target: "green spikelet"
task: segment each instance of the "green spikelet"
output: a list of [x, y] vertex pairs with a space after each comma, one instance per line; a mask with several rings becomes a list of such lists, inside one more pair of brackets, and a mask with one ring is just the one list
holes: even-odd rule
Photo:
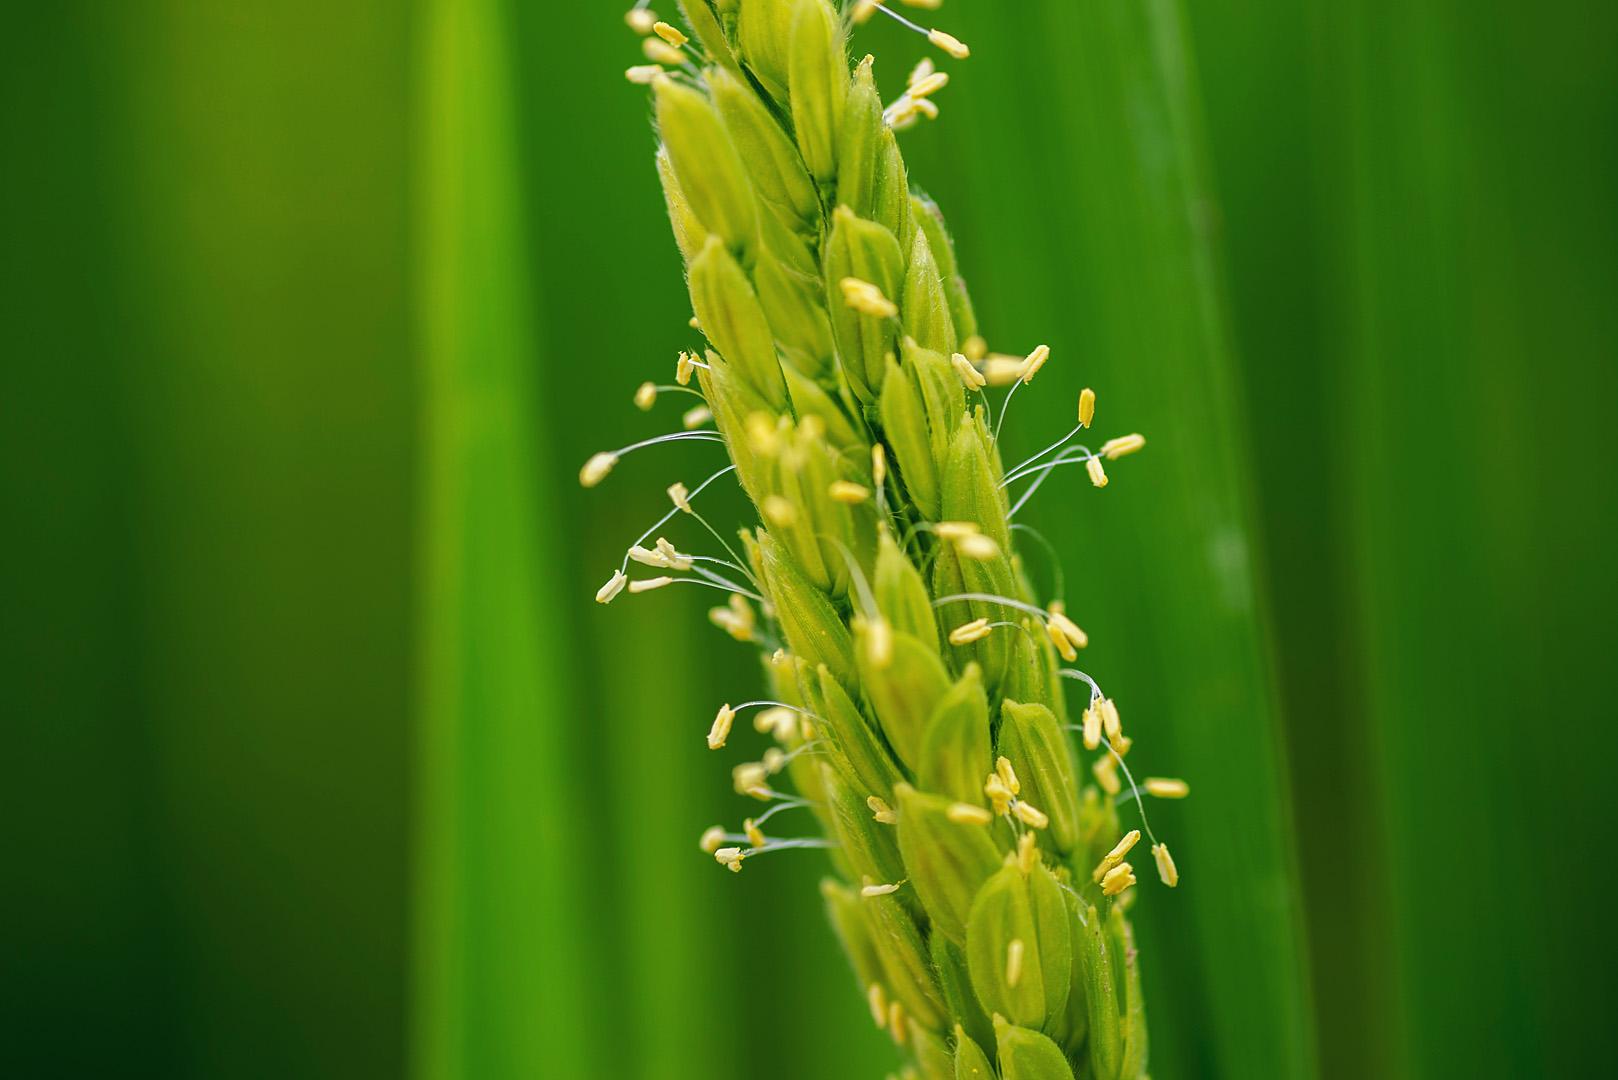
[[[632, 67], [631, 81], [651, 83], [661, 143], [656, 162], [703, 344], [681, 355], [676, 382], [700, 390], [713, 423], [591, 457], [580, 474], [587, 487], [601, 483], [624, 453], [675, 439], [721, 444], [760, 520], [736, 531], [712, 523], [694, 503], [728, 468], [696, 487], [671, 486], [672, 510], [631, 547], [596, 599], [690, 583], [731, 594], [709, 617], [731, 637], [761, 650], [771, 699], [721, 709], [705, 736], [710, 749], [725, 751], [736, 713], [749, 708], [775, 743], [762, 759], [733, 765], [736, 795], [801, 811], [778, 818], [749, 801], [740, 832], [713, 827], [701, 847], [732, 872], [771, 852], [823, 847], [836, 875], [821, 884], [828, 915], [875, 1017], [911, 1058], [900, 1074], [930, 1080], [1142, 1080], [1147, 1069], [1145, 1008], [1127, 908], [1138, 880], [1129, 859], [1139, 835], [1119, 823], [1119, 760], [1131, 748], [1115, 709], [1087, 674], [1063, 668], [1087, 642], [1058, 596], [1038, 596], [1017, 554], [1008, 497], [1059, 468], [1104, 483], [1101, 464], [1141, 448], [1139, 435], [1113, 439], [1091, 454], [1071, 436], [1008, 473], [989, 416], [988, 390], [1031, 382], [1049, 349], [1020, 362], [988, 355], [944, 219], [931, 199], [911, 189], [895, 131], [928, 114], [946, 79], [923, 66], [899, 100], [883, 108], [872, 57], [849, 69], [846, 37], [858, 27], [828, 0], [682, 0], [694, 41], [662, 33], [694, 60], [681, 74]], [[1084, 724], [1069, 725], [1064, 693], [1088, 686]], [[1160, 879], [1171, 887], [1179, 878], [1166, 849], [1152, 839]], [[647, 382], [636, 404], [656, 408], [660, 387]], [[951, 37], [933, 35], [949, 56], [966, 53]], [[1093, 394], [1080, 407], [1084, 428], [1093, 412]], [[630, 562], [653, 568], [632, 583]], [[993, 408], [1003, 418], [1010, 391]]]

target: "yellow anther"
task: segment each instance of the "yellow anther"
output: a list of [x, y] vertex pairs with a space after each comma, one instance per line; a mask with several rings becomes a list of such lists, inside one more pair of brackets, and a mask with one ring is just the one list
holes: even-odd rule
[[581, 485], [586, 488], [592, 488], [600, 483], [612, 470], [618, 460], [617, 455], [609, 452], [598, 452], [590, 457], [580, 471], [579, 477]]
[[1030, 382], [1036, 373], [1044, 366], [1050, 354], [1049, 346], [1043, 344], [1036, 347], [1025, 359], [1023, 369], [1020, 374], [1021, 381], [1025, 383]]
[[1078, 407], [1078, 421], [1082, 427], [1089, 428], [1094, 416], [1096, 397], [1093, 389], [1086, 387], [1081, 392]]
[[907, 79], [907, 86], [913, 87], [934, 73], [936, 69], [931, 57], [923, 57], [915, 66]]
[[1103, 444], [1100, 453], [1109, 460], [1115, 460], [1120, 457], [1137, 451], [1143, 448], [1146, 442], [1143, 435], [1136, 433], [1110, 439]]
[[980, 533], [979, 526], [975, 523], [967, 521], [941, 521], [934, 524], [933, 531], [940, 539], [955, 542]]
[[1059, 653], [1065, 661], [1071, 662], [1077, 659], [1077, 650], [1075, 645], [1067, 636], [1060, 625], [1054, 619], [1047, 621], [1045, 625], [1049, 637]]
[[685, 351], [681, 351], [677, 360], [676, 381], [681, 386], [688, 386], [695, 369], [696, 358], [694, 354]]
[[743, 824], [743, 831], [753, 848], [762, 848], [768, 843], [765, 835], [752, 818], [746, 818]]
[[732, 728], [735, 712], [727, 702], [718, 712], [707, 736], [707, 744], [710, 750], [717, 750], [724, 746]]
[[786, 765], [788, 760], [784, 751], [778, 747], [770, 747], [763, 753], [761, 762], [767, 773], [772, 775], [781, 771]]
[[900, 0], [904, 5], [909, 7], [930, 10], [938, 10], [942, 5], [942, 0]]
[[908, 1018], [901, 1001], [895, 1000], [890, 1002], [888, 1030], [895, 1042], [902, 1045], [908, 1040]]
[[744, 855], [740, 847], [731, 846], [719, 848], [713, 852], [715, 860], [729, 869], [733, 872], [740, 872]]
[[986, 340], [980, 335], [974, 334], [961, 344], [962, 351], [968, 359], [974, 362], [981, 361], [986, 357], [988, 349]]
[[685, 571], [690, 569], [693, 561], [687, 556], [681, 555], [667, 539], [660, 536], [656, 542], [656, 550], [658, 555], [662, 560], [662, 565], [678, 571]]
[[1133, 740], [1128, 736], [1121, 736], [1114, 740], [1109, 740], [1109, 744], [1116, 753], [1121, 757], [1126, 757], [1133, 744]]
[[992, 631], [987, 618], [978, 618], [955, 628], [948, 634], [948, 639], [951, 644], [958, 646], [964, 646], [988, 636]]
[[1019, 801], [1012, 806], [1013, 812], [1017, 818], [1030, 827], [1036, 829], [1046, 829], [1050, 823], [1047, 815], [1027, 802]]
[[887, 1002], [885, 992], [881, 984], [873, 983], [867, 987], [867, 1001], [874, 1021], [878, 1029], [885, 1029], [887, 1021]]
[[1098, 488], [1104, 488], [1109, 482], [1100, 458], [1093, 456], [1087, 459], [1086, 466], [1092, 484]]
[[887, 471], [885, 444], [875, 443], [871, 450], [873, 482], [880, 488], [884, 483]]
[[628, 589], [631, 594], [639, 594], [660, 589], [673, 583], [676, 579], [666, 576], [634, 581], [628, 585]]
[[879, 823], [892, 825], [897, 824], [898, 817], [895, 811], [879, 796], [872, 795], [868, 797], [866, 801], [868, 808], [872, 810], [874, 820]]
[[958, 60], [966, 59], [971, 55], [968, 47], [958, 39], [942, 30], [933, 29], [928, 32], [928, 40], [934, 45]]
[[1164, 885], [1173, 888], [1177, 886], [1178, 878], [1177, 868], [1166, 845], [1160, 843], [1153, 846], [1152, 851], [1156, 863], [1160, 878]]
[[703, 852], [711, 855], [715, 853], [724, 843], [726, 833], [723, 827], [719, 825], [714, 825], [705, 830], [699, 839], [699, 847]]
[[653, 32], [669, 45], [676, 48], [683, 47], [689, 40], [687, 36], [677, 28], [666, 22], [658, 21], [653, 26]]
[[987, 778], [984, 789], [985, 794], [989, 799], [995, 815], [1004, 815], [1008, 813], [1014, 795], [997, 773], [990, 773]]
[[653, 383], [649, 381], [641, 383], [634, 395], [634, 405], [643, 411], [649, 410], [654, 406], [657, 395], [657, 386]]
[[999, 756], [995, 765], [996, 772], [1012, 795], [1020, 794], [1020, 784], [1011, 762], [1004, 756]]
[[877, 318], [894, 318], [898, 313], [898, 307], [883, 294], [877, 286], [857, 278], [845, 277], [838, 283], [844, 300], [849, 307], [866, 315]]
[[705, 405], [700, 405], [692, 408], [682, 415], [682, 425], [685, 430], [693, 430], [708, 422], [712, 417], [711, 410]]
[[782, 707], [774, 707], [758, 711], [754, 718], [754, 729], [761, 734], [769, 734], [783, 742], [790, 741], [795, 733], [797, 714], [790, 709]]
[[862, 887], [861, 892], [862, 897], [869, 898], [888, 895], [898, 891], [901, 886], [899, 883], [888, 883], [884, 884], [867, 884]]
[[[1075, 648], [1080, 649], [1087, 647], [1088, 641], [1087, 634], [1064, 613], [1059, 602], [1053, 602], [1047, 610], [1049, 625], [1059, 629], [1061, 633]], [[1065, 657], [1070, 660], [1074, 657]]]
[[1119, 741], [1122, 737], [1121, 726], [1121, 721], [1117, 707], [1113, 699], [1104, 697], [1098, 704], [1097, 708], [1101, 716], [1104, 730], [1107, 738], [1110, 743]]
[[679, 49], [656, 37], [649, 37], [643, 40], [643, 51], [648, 59], [655, 63], [670, 66], [680, 66], [686, 62], [686, 55]]
[[626, 24], [637, 33], [644, 35], [651, 33], [657, 21], [655, 13], [646, 8], [637, 7], [629, 10], [624, 16]]
[[625, 70], [625, 78], [630, 82], [637, 85], [649, 85], [664, 73], [664, 69], [656, 64], [633, 65]]
[[1132, 867], [1129, 863], [1125, 862], [1114, 867], [1103, 876], [1101, 884], [1103, 894], [1107, 896], [1115, 896], [1137, 883]]
[[981, 562], [997, 559], [1001, 553], [998, 545], [992, 537], [979, 533], [960, 538], [955, 544], [957, 553], [962, 557]]
[[907, 92], [910, 97], [917, 100], [923, 99], [940, 90], [949, 82], [949, 74], [941, 71], [934, 71], [921, 79], [911, 84]]
[[951, 804], [946, 811], [947, 818], [954, 823], [972, 825], [988, 825], [993, 821], [993, 817], [987, 809], [970, 803], [958, 802]]
[[1093, 751], [1099, 747], [1101, 736], [1101, 720], [1100, 713], [1093, 704], [1083, 712], [1083, 744], [1085, 749]]
[[611, 578], [595, 594], [596, 602], [604, 604], [609, 603], [623, 591], [628, 581], [627, 576], [621, 571], [615, 571]]
[[[877, 0], [856, 0], [851, 15], [851, 21], [856, 25], [860, 25], [868, 21], [880, 6]], [[884, 1026], [879, 1018], [878, 1027]]]
[[733, 787], [737, 794], [753, 795], [760, 790], [768, 792], [768, 771], [761, 762], [745, 762], [734, 767], [732, 771]]
[[1189, 787], [1186, 780], [1171, 778], [1147, 777], [1143, 782], [1143, 788], [1147, 794], [1157, 798], [1170, 799], [1183, 799], [1189, 795]]
[[1121, 838], [1114, 847], [1098, 864], [1092, 874], [1093, 880], [1100, 882], [1111, 869], [1121, 863], [1140, 838], [1140, 830], [1133, 830]]
[[676, 482], [666, 490], [674, 506], [685, 513], [693, 513], [689, 500], [690, 492], [682, 482]]
[[952, 353], [951, 362], [955, 370], [968, 390], [978, 390], [987, 385], [987, 379], [968, 359], [963, 353]]
[[1005, 981], [1008, 988], [1015, 988], [1020, 982], [1023, 968], [1024, 942], [1020, 939], [1013, 939], [1008, 943], [1005, 972]]
[[797, 521], [797, 508], [783, 496], [771, 494], [765, 498], [761, 508], [765, 517], [773, 524], [782, 527], [789, 527]]
[[833, 482], [828, 489], [829, 496], [835, 501], [846, 504], [855, 505], [865, 502], [870, 496], [870, 490], [862, 485], [847, 480], [839, 480]]
[[1121, 791], [1121, 784], [1118, 778], [1115, 759], [1109, 754], [1098, 759], [1093, 766], [1092, 770], [1102, 790], [1109, 796], [1115, 796]]

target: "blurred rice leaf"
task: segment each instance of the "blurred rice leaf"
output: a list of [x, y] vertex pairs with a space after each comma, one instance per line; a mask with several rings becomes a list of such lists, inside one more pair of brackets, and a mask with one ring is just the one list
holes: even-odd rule
[[536, 332], [531, 313], [506, 39], [498, 0], [430, 0], [422, 9], [418, 229], [426, 446], [422, 503], [421, 704], [414, 1066], [419, 1078], [605, 1075], [595, 1062], [604, 1037], [592, 996], [605, 989], [585, 978], [580, 831], [576, 826], [588, 794], [566, 733], [569, 640], [547, 613], [564, 601], [544, 567], [554, 561], [561, 533], [548, 527], [552, 474], [536, 470]]

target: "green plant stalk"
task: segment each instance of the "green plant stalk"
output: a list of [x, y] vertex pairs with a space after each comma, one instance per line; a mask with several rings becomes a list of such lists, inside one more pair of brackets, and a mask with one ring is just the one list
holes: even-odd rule
[[[998, 1073], [1006, 1078], [1132, 1080], [1146, 1073], [1147, 1029], [1135, 944], [1128, 920], [1140, 832], [1122, 828], [1118, 803], [1146, 812], [1124, 758], [1131, 748], [1112, 699], [1072, 663], [1087, 640], [1058, 597], [1040, 597], [1025, 573], [1009, 524], [1022, 499], [1057, 467], [1083, 467], [1098, 490], [1108, 483], [1105, 464], [1145, 445], [1137, 434], [1081, 446], [1096, 405], [1088, 390], [1079, 405], [1079, 425], [1034, 460], [1005, 469], [994, 424], [1050, 355], [988, 356], [938, 208], [909, 183], [894, 132], [928, 114], [945, 77], [924, 67], [886, 109], [877, 96], [869, 56], [850, 71], [845, 42], [864, 11], [839, 12], [824, 0], [686, 0], [687, 33], [658, 23], [646, 51], [675, 72], [641, 64], [628, 77], [651, 85], [661, 137], [657, 163], [704, 347], [681, 355], [675, 381], [685, 390], [694, 376], [714, 425], [666, 438], [721, 441], [762, 523], [706, 556], [643, 535], [596, 597], [601, 602], [686, 582], [731, 593], [711, 618], [736, 639], [760, 645], [769, 692], [763, 700], [720, 708], [707, 740], [721, 751], [744, 713], [775, 742], [761, 760], [733, 768], [735, 790], [761, 804], [738, 832], [710, 828], [702, 847], [734, 872], [760, 854], [825, 846], [837, 875], [822, 884], [828, 910], [877, 1022], [912, 1054], [909, 1071], [926, 1079]], [[593, 487], [635, 446], [592, 456], [580, 478]], [[672, 515], [699, 518], [701, 490], [674, 486]], [[1158, 878], [1171, 887], [1179, 878], [1165, 845], [1151, 845]], [[793, 835], [789, 815], [817, 817], [821, 836]], [[1183, 796], [1179, 781], [1145, 781], [1144, 794]], [[1080, 718], [1068, 712], [1068, 685], [1088, 688]], [[930, 40], [960, 60], [966, 47], [934, 30]], [[646, 409], [670, 388], [647, 384], [636, 399]], [[631, 560], [666, 573], [629, 582]], [[988, 389], [1010, 385], [992, 414]]]

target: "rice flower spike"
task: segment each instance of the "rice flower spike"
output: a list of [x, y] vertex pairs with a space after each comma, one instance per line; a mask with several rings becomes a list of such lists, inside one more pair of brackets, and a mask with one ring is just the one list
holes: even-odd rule
[[[872, 1015], [925, 1075], [981, 1075], [998, 1054], [1002, 1075], [1139, 1080], [1146, 1075], [1145, 1006], [1128, 909], [1139, 881], [1125, 856], [1145, 834], [1163, 886], [1177, 887], [1180, 873], [1147, 822], [1141, 792], [1172, 799], [1189, 793], [1184, 781], [1131, 779], [1116, 708], [1091, 676], [1068, 667], [1089, 640], [1063, 595], [1041, 595], [1023, 570], [1011, 518], [1054, 474], [1089, 473], [1075, 496], [1105, 499], [1103, 459], [1127, 471], [1146, 439], [1129, 432], [1092, 449], [1076, 442], [1094, 422], [1096, 394], [1085, 389], [1074, 430], [1008, 470], [1000, 449], [1008, 408], [1045, 365], [1067, 362], [1047, 345], [988, 351], [941, 209], [911, 184], [896, 132], [936, 112], [935, 97], [969, 92], [966, 43], [874, 0], [682, 0], [683, 25], [629, 14], [643, 51], [628, 78], [651, 93], [658, 141], [655, 161], [695, 317], [671, 331], [677, 386], [642, 382], [634, 403], [652, 412], [662, 392], [702, 396], [681, 429], [588, 457], [580, 482], [601, 486], [625, 456], [676, 442], [716, 443], [729, 459], [700, 485], [665, 477], [669, 497], [595, 595], [602, 604], [687, 585], [724, 593], [709, 619], [739, 647], [758, 650], [765, 692], [689, 722], [715, 753], [734, 755], [735, 718], [746, 711], [769, 746], [760, 760], [732, 763], [740, 826], [711, 826], [699, 842], [704, 855], [734, 873], [761, 856], [820, 848], [830, 865], [821, 893]], [[871, 55], [850, 64], [851, 37], [880, 15], [916, 31], [935, 51], [911, 73], [899, 107], [882, 105]], [[705, 517], [705, 488], [735, 480], [758, 513], [743, 530]], [[659, 576], [631, 578], [631, 562], [654, 567]], [[1091, 696], [1071, 703], [1064, 695], [1082, 685]], [[940, 5], [910, 0], [913, 15]]]

